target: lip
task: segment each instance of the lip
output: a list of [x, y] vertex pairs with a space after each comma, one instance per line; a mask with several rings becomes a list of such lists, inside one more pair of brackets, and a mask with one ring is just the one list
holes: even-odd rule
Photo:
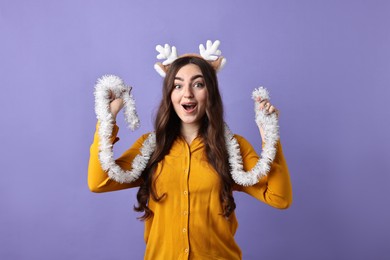
[[[184, 111], [184, 112], [189, 114], [193, 112], [194, 112], [197, 107], [197, 103], [195, 102], [184, 102], [186, 103], [182, 103], [180, 104]], [[185, 109], [184, 106], [194, 106], [190, 109]]]

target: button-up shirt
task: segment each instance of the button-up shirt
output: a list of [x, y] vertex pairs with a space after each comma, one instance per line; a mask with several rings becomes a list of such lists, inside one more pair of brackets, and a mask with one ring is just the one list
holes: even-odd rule
[[[234, 212], [226, 219], [222, 214], [222, 208], [220, 200], [220, 179], [216, 171], [208, 161], [205, 154], [205, 146], [201, 137], [195, 138], [189, 146], [183, 138], [178, 137], [174, 142], [168, 154], [158, 164], [154, 175], [156, 192], [158, 196], [164, 195], [163, 199], [157, 202], [150, 198], [148, 206], [154, 212], [154, 216], [145, 221], [145, 228], [144, 237], [146, 244], [145, 259], [241, 259], [241, 252], [233, 237], [238, 225]], [[263, 178], [255, 185], [248, 187], [234, 185], [232, 190], [244, 192], [274, 207], [281, 208], [287, 208], [292, 201], [291, 185], [287, 165], [284, 158], [280, 142], [277, 143], [277, 153], [268, 176]], [[104, 192], [140, 186], [142, 179], [129, 184], [121, 184], [110, 179], [101, 168], [98, 158], [99, 137], [96, 131], [94, 141], [91, 147], [91, 153], [88, 178], [90, 189], [95, 192]], [[259, 157], [251, 145], [242, 136], [234, 135], [238, 142], [243, 160], [244, 170], [249, 171], [257, 162]], [[129, 170], [133, 159], [140, 151], [141, 145], [148, 135], [144, 135], [115, 162], [125, 170]], [[112, 137], [112, 143], [117, 140], [118, 127], [115, 125]]]

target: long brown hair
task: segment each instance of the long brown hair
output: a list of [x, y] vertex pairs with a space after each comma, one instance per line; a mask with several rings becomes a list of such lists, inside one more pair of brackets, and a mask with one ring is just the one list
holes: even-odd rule
[[158, 196], [155, 189], [153, 176], [158, 162], [162, 161], [169, 151], [174, 141], [180, 134], [180, 126], [181, 122], [174, 109], [171, 100], [171, 94], [173, 90], [175, 77], [178, 71], [184, 66], [188, 64], [193, 64], [199, 67], [203, 75], [208, 93], [208, 99], [206, 105], [206, 112], [202, 120], [199, 134], [205, 143], [207, 159], [219, 175], [221, 184], [220, 197], [223, 212], [220, 213], [225, 217], [229, 217], [236, 207], [232, 193], [232, 187], [233, 181], [231, 177], [227, 151], [224, 136], [224, 117], [223, 106], [215, 70], [209, 63], [200, 57], [192, 56], [186, 56], [177, 59], [173, 62], [167, 72], [163, 85], [162, 99], [155, 120], [156, 148], [149, 161], [142, 175], [144, 181], [138, 191], [137, 196], [138, 206], [134, 206], [135, 211], [145, 213], [138, 219], [145, 220], [154, 214], [147, 205], [150, 198], [156, 201], [160, 201], [165, 194]]

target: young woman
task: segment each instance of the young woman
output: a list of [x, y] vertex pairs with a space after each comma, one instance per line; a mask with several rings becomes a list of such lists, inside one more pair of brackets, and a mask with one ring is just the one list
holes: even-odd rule
[[[98, 133], [100, 125], [99, 121], [91, 150], [88, 177], [89, 188], [94, 192], [105, 192], [135, 187], [139, 187], [137, 196], [138, 204], [134, 209], [144, 214], [139, 218], [145, 221], [145, 237], [146, 246], [145, 259], [242, 259], [241, 252], [234, 239], [237, 224], [233, 191], [244, 192], [274, 207], [283, 209], [288, 207], [292, 200], [292, 192], [288, 170], [280, 142], [275, 143], [276, 153], [268, 174], [251, 186], [236, 184], [231, 175], [231, 156], [227, 142], [231, 141], [225, 138], [225, 126], [223, 116], [223, 106], [219, 90], [215, 69], [203, 58], [191, 55], [177, 58], [166, 72], [163, 88], [162, 98], [155, 121], [155, 146], [140, 177], [129, 183], [124, 183], [108, 176], [107, 170], [103, 170], [99, 158], [100, 137]], [[242, 136], [234, 135], [242, 158], [242, 164], [245, 171], [251, 170], [259, 162], [259, 157], [251, 145]], [[114, 162], [124, 171], [131, 170], [133, 161], [140, 152], [150, 134], [145, 134], [135, 144]], [[277, 113], [276, 108], [267, 100], [257, 100], [259, 108], [269, 115]], [[114, 119], [123, 106], [123, 99], [114, 97], [110, 105], [110, 111]], [[112, 145], [117, 139], [118, 128], [115, 124], [109, 140]], [[260, 127], [260, 133], [264, 139], [264, 130]]]

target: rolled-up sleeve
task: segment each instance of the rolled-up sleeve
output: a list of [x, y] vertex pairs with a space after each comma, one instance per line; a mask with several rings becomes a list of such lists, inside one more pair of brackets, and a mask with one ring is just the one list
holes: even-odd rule
[[[276, 147], [276, 153], [274, 161], [272, 162], [270, 171], [267, 176], [261, 178], [259, 182], [252, 186], [247, 186], [236, 185], [233, 189], [244, 192], [273, 207], [281, 209], [286, 209], [292, 204], [292, 187], [288, 168], [282, 149], [281, 141], [278, 141]], [[259, 159], [258, 155], [250, 143], [245, 138], [235, 135], [240, 146], [241, 154], [242, 154], [244, 170], [249, 171], [254, 167]]]
[[[89, 189], [93, 192], [105, 192], [118, 190], [130, 188], [139, 186], [143, 180], [139, 179], [131, 183], [120, 183], [113, 180], [109, 178], [107, 172], [102, 169], [99, 158], [99, 142], [100, 142], [98, 133], [99, 123], [97, 123], [93, 142], [90, 148], [90, 154], [88, 170], [88, 185]], [[143, 143], [147, 136], [147, 134], [145, 134], [136, 141], [131, 148], [124, 152], [119, 158], [115, 160], [117, 165], [118, 165], [124, 170], [130, 170], [133, 159], [139, 154]], [[118, 126], [115, 125], [110, 139], [113, 144], [120, 139], [117, 136], [119, 130]]]

